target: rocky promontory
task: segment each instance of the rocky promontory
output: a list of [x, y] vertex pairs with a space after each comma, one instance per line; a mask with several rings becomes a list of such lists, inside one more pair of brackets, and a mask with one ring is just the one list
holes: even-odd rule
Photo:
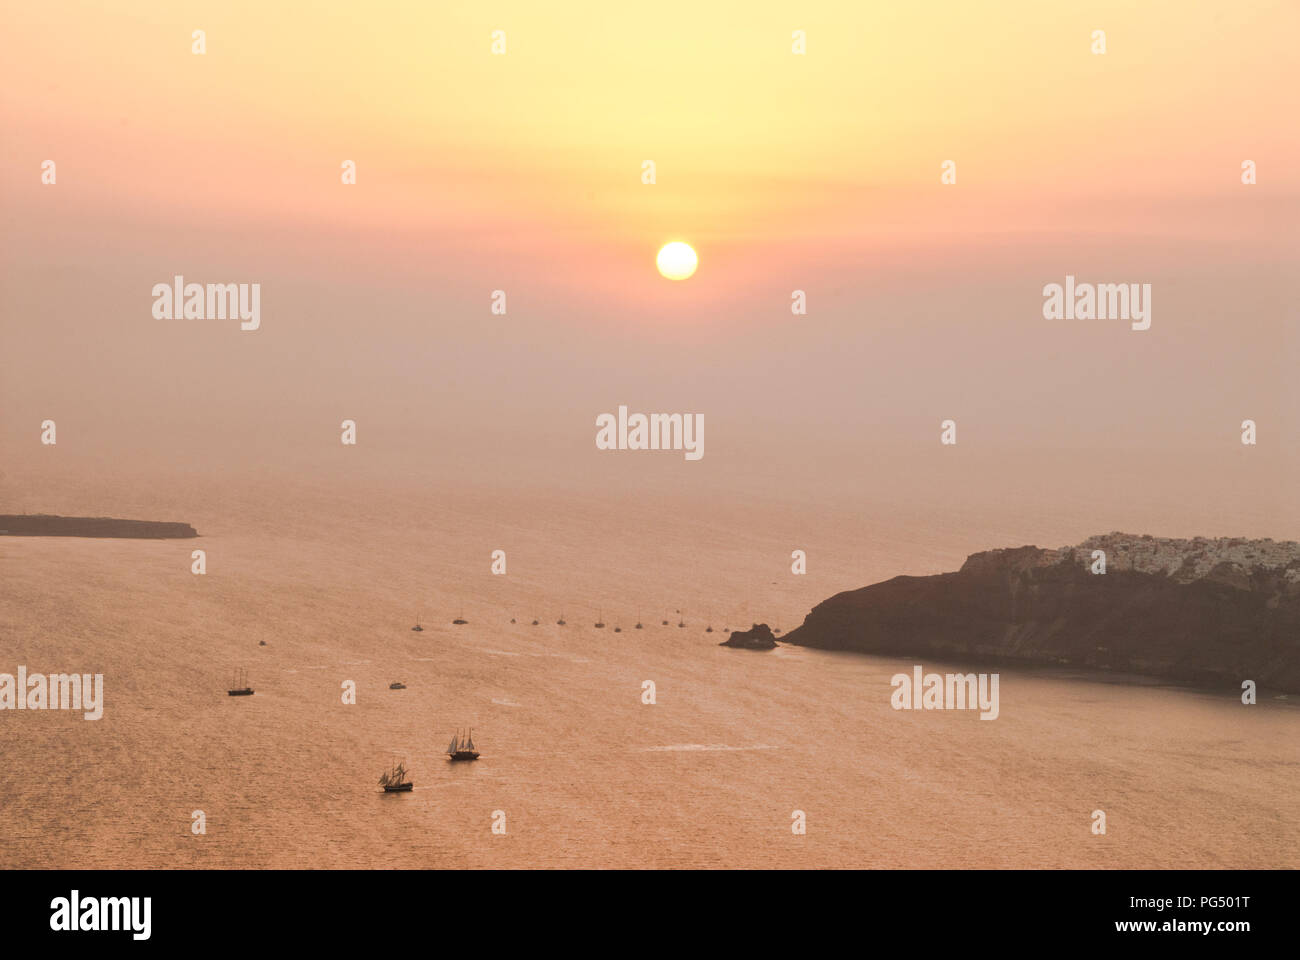
[[1169, 539], [1114, 533], [1090, 538], [1077, 546], [1049, 550], [1032, 546], [986, 551], [969, 556], [959, 571], [923, 577], [905, 576], [839, 594], [817, 605], [783, 642], [813, 647], [907, 657], [1073, 665], [1239, 688], [1242, 680], [1253, 680], [1263, 690], [1300, 691], [1300, 543], [1236, 538]]
[[188, 523], [134, 520], [102, 517], [69, 517], [39, 514], [0, 515], [0, 535], [23, 536], [54, 536], [100, 538], [192, 538], [198, 536], [197, 531]]
[[777, 642], [770, 627], [766, 623], [762, 624], [754, 624], [750, 631], [733, 631], [727, 640], [718, 645], [752, 649], [766, 650], [776, 648]]

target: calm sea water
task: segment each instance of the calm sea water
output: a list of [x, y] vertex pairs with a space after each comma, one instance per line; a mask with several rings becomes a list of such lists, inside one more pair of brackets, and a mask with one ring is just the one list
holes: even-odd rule
[[[634, 502], [561, 495], [459, 495], [379, 487], [345, 495], [308, 484], [171, 486], [73, 484], [48, 490], [40, 509], [192, 521], [204, 535], [194, 542], [0, 538], [0, 670], [103, 672], [107, 691], [103, 720], [56, 712], [0, 714], [0, 867], [624, 867], [1295, 866], [1300, 857], [1300, 712], [1271, 698], [1247, 709], [1231, 695], [1058, 672], [1002, 670], [1000, 719], [982, 723], [975, 712], [893, 712], [888, 678], [914, 662], [782, 647], [766, 654], [717, 647], [725, 630], [763, 619], [788, 631], [825, 596], [892, 575], [956, 569], [967, 551], [1037, 539], [1052, 547], [1081, 537], [1062, 520], [961, 522], [690, 499], [663, 491]], [[456, 727], [471, 725], [483, 759], [450, 765], [442, 752]], [[393, 760], [404, 761], [416, 786], [409, 795], [382, 795], [376, 779]], [[227, 697], [232, 671], [245, 667], [256, 695]], [[792, 548], [809, 549], [809, 576], [789, 575]], [[207, 551], [207, 576], [190, 574], [190, 551]], [[491, 550], [506, 550], [508, 575], [491, 575]], [[1090, 833], [1094, 809], [1108, 815], [1107, 836]], [[807, 835], [791, 834], [794, 810], [806, 814]], [[356, 682], [357, 704], [340, 702], [346, 680]], [[206, 814], [206, 836], [190, 832], [196, 810]], [[643, 683], [654, 682], [657, 703], [642, 704]]]

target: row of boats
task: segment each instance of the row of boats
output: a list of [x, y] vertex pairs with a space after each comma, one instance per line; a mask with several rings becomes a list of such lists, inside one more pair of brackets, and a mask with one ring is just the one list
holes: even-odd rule
[[[606, 625], [603, 620], [603, 613], [598, 615], [597, 621], [592, 625], [598, 629], [604, 629]], [[467, 625], [468, 621], [464, 618], [462, 610], [462, 614], [450, 622], [455, 625]], [[419, 621], [418, 615], [415, 624], [410, 630], [417, 632], [423, 632], [424, 628]], [[562, 612], [555, 623], [560, 626], [565, 626], [567, 623]], [[633, 628], [639, 630], [644, 629], [644, 625], [639, 618]], [[710, 622], [706, 627], [704, 632], [709, 633], [715, 632]], [[677, 628], [686, 628], [684, 620], [678, 620]], [[540, 619], [534, 618], [530, 623], [534, 626], [540, 625]], [[664, 618], [661, 622], [661, 626], [670, 626], [670, 621]], [[622, 632], [621, 626], [615, 626], [612, 631], [616, 633]], [[518, 619], [512, 617], [509, 623], [516, 624]], [[729, 632], [729, 628], [724, 628], [724, 632]], [[773, 633], [781, 633], [778, 628]]]

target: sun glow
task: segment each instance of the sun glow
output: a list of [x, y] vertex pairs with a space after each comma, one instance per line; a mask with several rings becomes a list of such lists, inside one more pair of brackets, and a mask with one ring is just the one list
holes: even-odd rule
[[657, 256], [657, 264], [659, 271], [664, 277], [674, 280], [684, 280], [693, 275], [696, 270], [698, 263], [697, 255], [690, 245], [679, 241], [674, 241], [663, 246]]

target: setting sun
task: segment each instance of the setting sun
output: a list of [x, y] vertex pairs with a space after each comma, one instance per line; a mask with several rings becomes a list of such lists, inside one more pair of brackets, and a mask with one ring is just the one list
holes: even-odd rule
[[698, 261], [697, 255], [691, 246], [683, 242], [677, 241], [666, 244], [657, 254], [657, 265], [660, 272], [664, 277], [674, 280], [684, 280], [693, 275], [697, 267]]

